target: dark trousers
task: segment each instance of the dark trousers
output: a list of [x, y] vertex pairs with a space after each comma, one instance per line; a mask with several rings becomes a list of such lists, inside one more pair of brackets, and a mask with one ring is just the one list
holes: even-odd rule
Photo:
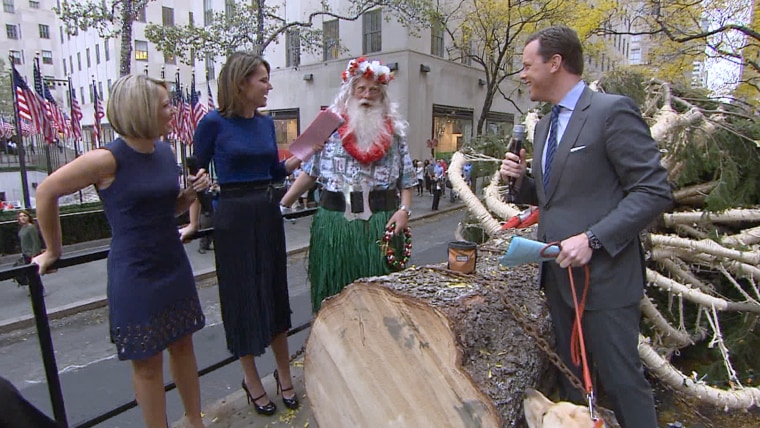
[[[622, 428], [656, 428], [658, 424], [651, 387], [644, 376], [642, 364], [638, 352], [639, 323], [641, 318], [639, 302], [635, 304], [620, 308], [589, 311], [584, 312], [582, 321], [585, 344], [591, 370], [595, 371], [608, 399]], [[556, 337], [556, 351], [562, 359], [571, 369], [575, 369], [578, 378], [582, 380], [582, 368], [573, 366], [570, 354], [570, 341], [574, 315], [574, 309], [565, 303], [558, 292], [556, 282], [550, 269], [543, 269], [544, 282]], [[564, 376], [560, 375], [561, 399], [584, 404], [585, 398]]]
[[[203, 211], [200, 213], [199, 224], [200, 229], [204, 229], [208, 228], [213, 227], [213, 212], [205, 212]], [[212, 235], [207, 235], [199, 238], [199, 249], [206, 250], [211, 249], [212, 241]]]
[[433, 184], [433, 193], [432, 210], [439, 210], [439, 204], [441, 197], [441, 193], [443, 192], [439, 189], [436, 189], [436, 184]]
[[0, 428], [57, 428], [59, 425], [26, 400], [20, 393], [7, 379], [0, 377]]

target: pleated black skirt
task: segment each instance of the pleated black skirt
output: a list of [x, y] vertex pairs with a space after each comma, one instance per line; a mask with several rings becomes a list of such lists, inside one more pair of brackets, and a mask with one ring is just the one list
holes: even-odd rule
[[215, 255], [222, 317], [228, 349], [237, 357], [248, 355], [260, 356], [271, 342], [274, 336], [291, 328], [291, 310], [289, 300], [286, 266], [286, 253], [284, 227], [279, 205], [279, 199], [270, 189], [258, 187], [225, 190], [223, 186], [214, 219]]

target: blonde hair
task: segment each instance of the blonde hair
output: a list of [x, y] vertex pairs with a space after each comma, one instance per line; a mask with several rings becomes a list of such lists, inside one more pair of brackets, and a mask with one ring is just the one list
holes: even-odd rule
[[[261, 56], [246, 52], [238, 51], [230, 55], [227, 61], [221, 69], [218, 80], [218, 111], [223, 117], [242, 116], [244, 112], [245, 101], [240, 95], [240, 85], [244, 82], [247, 77], [256, 72], [259, 67], [263, 65], [269, 75], [271, 69], [269, 63], [262, 58]], [[256, 114], [260, 114], [257, 109]]]
[[161, 90], [169, 91], [165, 82], [140, 74], [123, 76], [113, 84], [107, 107], [107, 118], [112, 128], [121, 136], [135, 138], [158, 138], [165, 130], [159, 125], [158, 112], [161, 107]]

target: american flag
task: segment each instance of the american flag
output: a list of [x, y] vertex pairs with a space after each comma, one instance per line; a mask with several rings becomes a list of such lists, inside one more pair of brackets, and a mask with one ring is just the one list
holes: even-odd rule
[[15, 130], [12, 124], [7, 122], [1, 117], [0, 118], [0, 138], [6, 139], [10, 139], [15, 133]]
[[35, 91], [39, 96], [41, 100], [40, 104], [43, 110], [42, 119], [42, 127], [41, 131], [45, 139], [49, 143], [53, 143], [56, 138], [55, 126], [57, 121], [54, 109], [57, 110], [57, 105], [51, 105], [50, 100], [55, 102], [51, 95], [49, 99], [47, 98], [49, 92], [43, 84], [38, 62], [36, 58], [33, 67], [34, 85]]
[[92, 85], [94, 97], [94, 103], [95, 107], [94, 114], [93, 136], [95, 145], [96, 148], [101, 146], [100, 138], [102, 134], [101, 129], [101, 120], [105, 117], [105, 113], [103, 105], [98, 93], [96, 82], [93, 79]]
[[73, 135], [75, 139], [80, 140], [82, 139], [82, 135], [81, 120], [83, 118], [83, 114], [80, 106], [76, 98], [76, 92], [70, 83], [70, 93], [71, 115], [71, 126]]
[[208, 80], [208, 75], [206, 79], [207, 81], [207, 85], [208, 105], [208, 111], [212, 111], [216, 108], [214, 102], [213, 96], [210, 87], [210, 83]]
[[192, 84], [191, 85], [190, 102], [192, 109], [192, 134], [202, 118], [207, 112], [205, 105], [199, 101], [199, 92], [196, 92], [195, 75], [193, 74]]
[[[43, 97], [46, 99], [46, 110], [48, 115], [48, 119], [52, 120], [55, 127], [58, 131], [63, 133], [66, 138], [71, 138], [71, 129], [63, 113], [46, 85], [42, 84]], [[37, 78], [38, 74], [35, 74], [35, 85]], [[36, 73], [39, 73], [38, 68]], [[40, 81], [42, 80], [40, 76]]]
[[32, 129], [29, 133], [39, 133], [43, 130], [44, 112], [43, 101], [29, 86], [12, 64], [13, 83], [15, 88], [17, 104], [17, 109], [22, 122], [27, 121], [32, 123]]

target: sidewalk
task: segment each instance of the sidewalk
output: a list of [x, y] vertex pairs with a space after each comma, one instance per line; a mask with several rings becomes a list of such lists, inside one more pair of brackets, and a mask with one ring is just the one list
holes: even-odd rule
[[[58, 319], [72, 314], [106, 305], [106, 259], [64, 269], [55, 273], [46, 275], [42, 278], [47, 294], [45, 301], [50, 319]], [[0, 282], [0, 313], [0, 334], [20, 328], [32, 327], [34, 324], [30, 301], [25, 287], [17, 287], [15, 282], [10, 280]], [[204, 254], [198, 253], [198, 242], [194, 241], [184, 245], [199, 286], [216, 282], [213, 250]], [[309, 230], [311, 223], [311, 216], [285, 221], [286, 243], [288, 254], [296, 253], [307, 249], [309, 244]], [[462, 207], [461, 200], [451, 204], [448, 198], [441, 198], [438, 211], [431, 211], [432, 196], [413, 196], [411, 222]], [[107, 247], [111, 239], [104, 239], [64, 247], [64, 254], [71, 255], [77, 252]], [[13, 262], [18, 258], [17, 254], [0, 257], [0, 269], [11, 267]]]

